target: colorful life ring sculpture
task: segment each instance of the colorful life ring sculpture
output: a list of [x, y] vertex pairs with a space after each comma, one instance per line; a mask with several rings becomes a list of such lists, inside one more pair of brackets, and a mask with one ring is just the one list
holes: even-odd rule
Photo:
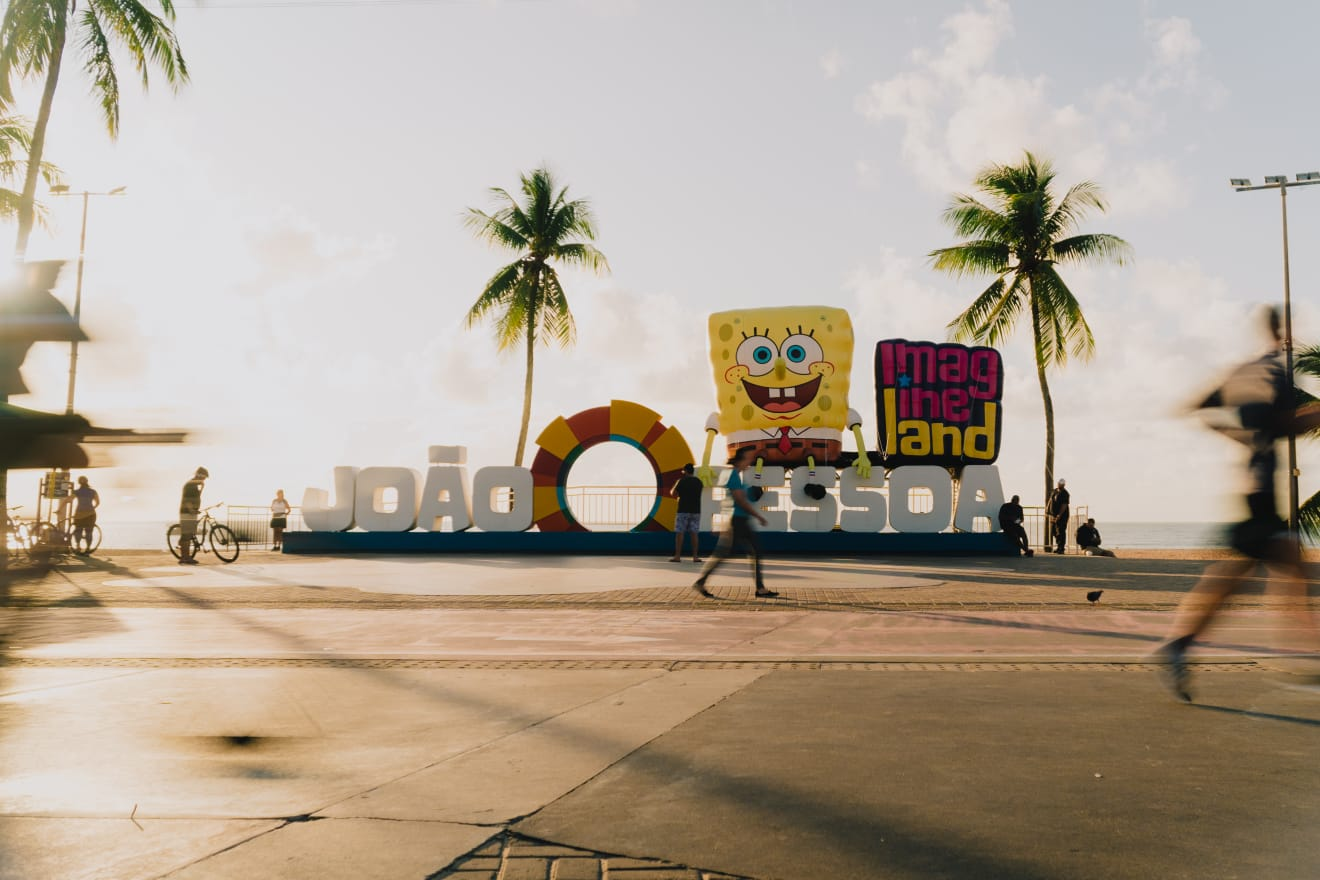
[[659, 414], [637, 403], [615, 400], [608, 406], [589, 409], [568, 418], [558, 417], [535, 440], [539, 448], [530, 468], [533, 478], [533, 522], [541, 532], [588, 531], [571, 513], [566, 494], [567, 478], [573, 464], [582, 453], [595, 446], [612, 441], [625, 443], [638, 449], [652, 465], [656, 475], [656, 498], [647, 517], [631, 531], [673, 531], [678, 501], [667, 494], [682, 474], [683, 465], [694, 462], [690, 448], [678, 429], [661, 423]]

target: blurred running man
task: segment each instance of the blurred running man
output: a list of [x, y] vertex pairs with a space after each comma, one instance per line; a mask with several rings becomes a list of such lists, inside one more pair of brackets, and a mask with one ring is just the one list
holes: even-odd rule
[[1299, 544], [1277, 512], [1275, 486], [1277, 463], [1276, 442], [1283, 437], [1320, 426], [1320, 408], [1313, 404], [1295, 411], [1281, 350], [1280, 314], [1271, 306], [1264, 315], [1272, 347], [1265, 354], [1234, 369], [1223, 384], [1192, 407], [1201, 411], [1219, 410], [1220, 420], [1206, 419], [1211, 426], [1245, 446], [1248, 450], [1246, 497], [1247, 519], [1229, 528], [1229, 545], [1244, 557], [1210, 565], [1180, 605], [1167, 643], [1156, 651], [1164, 685], [1177, 698], [1190, 703], [1189, 673], [1185, 659], [1186, 651], [1211, 622], [1227, 598], [1239, 589], [1246, 575], [1262, 563], [1268, 567], [1279, 590], [1288, 600], [1307, 636], [1320, 646], [1320, 638], [1307, 605], [1307, 591]]

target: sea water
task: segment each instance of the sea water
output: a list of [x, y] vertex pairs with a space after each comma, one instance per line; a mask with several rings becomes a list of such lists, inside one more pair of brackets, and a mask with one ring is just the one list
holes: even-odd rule
[[[1097, 521], [1097, 526], [1101, 532], [1104, 546], [1114, 549], [1187, 549], [1225, 546], [1224, 536], [1227, 525], [1220, 523], [1190, 523], [1182, 522], [1146, 523]], [[107, 549], [166, 549], [165, 534], [171, 522], [117, 522], [100, 520], [104, 537], [102, 546]]]

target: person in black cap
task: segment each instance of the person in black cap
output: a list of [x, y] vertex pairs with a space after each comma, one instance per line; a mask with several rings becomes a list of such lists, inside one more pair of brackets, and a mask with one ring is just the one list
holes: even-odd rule
[[1064, 479], [1059, 479], [1056, 487], [1051, 493], [1047, 503], [1047, 513], [1050, 519], [1050, 533], [1053, 537], [1056, 547], [1053, 551], [1049, 549], [1050, 538], [1046, 538], [1046, 551], [1061, 554], [1065, 553], [1069, 515], [1070, 496]]
[[197, 525], [201, 509], [201, 496], [205, 480], [210, 476], [206, 468], [200, 466], [196, 471], [194, 477], [186, 482], [183, 487], [179, 513], [180, 537], [180, 552], [179, 565], [198, 565], [194, 555], [196, 546], [195, 540]]

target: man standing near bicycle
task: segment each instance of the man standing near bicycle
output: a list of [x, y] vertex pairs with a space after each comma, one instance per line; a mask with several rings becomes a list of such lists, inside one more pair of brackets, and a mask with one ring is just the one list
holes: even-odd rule
[[201, 496], [205, 480], [210, 476], [206, 468], [199, 466], [193, 478], [187, 481], [183, 487], [179, 513], [180, 539], [180, 552], [179, 565], [195, 565], [200, 563], [194, 558], [196, 546], [196, 531], [201, 508]]
[[97, 518], [96, 510], [99, 506], [100, 501], [98, 492], [90, 486], [88, 477], [81, 475], [78, 479], [78, 488], [72, 493], [76, 503], [73, 515], [73, 551], [80, 555], [89, 555], [93, 544], [93, 533]]

